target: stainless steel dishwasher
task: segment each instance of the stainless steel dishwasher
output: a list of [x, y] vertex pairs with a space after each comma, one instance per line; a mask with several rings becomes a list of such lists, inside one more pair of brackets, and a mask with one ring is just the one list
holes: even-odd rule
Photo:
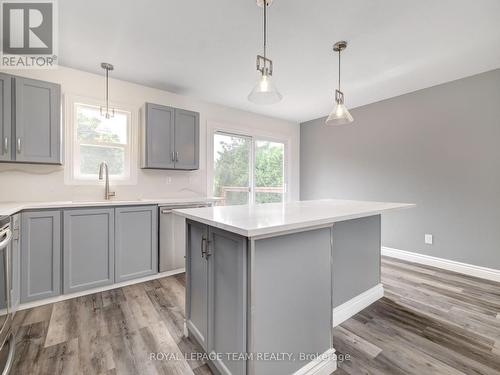
[[164, 206], [159, 207], [160, 218], [159, 233], [159, 271], [162, 272], [178, 270], [180, 271], [185, 268], [185, 219], [173, 214], [171, 210], [178, 209], [208, 207], [212, 206], [212, 202], [199, 202], [201, 203], [180, 204]]

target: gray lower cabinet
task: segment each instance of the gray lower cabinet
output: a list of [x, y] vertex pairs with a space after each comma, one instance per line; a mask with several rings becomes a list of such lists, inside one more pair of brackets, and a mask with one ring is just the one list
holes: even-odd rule
[[[225, 231], [187, 220], [187, 253], [186, 266], [187, 278], [186, 323], [189, 331], [208, 353], [245, 353], [247, 348], [246, 326], [247, 296], [247, 239]], [[246, 361], [231, 361], [227, 358], [214, 356], [213, 364], [221, 374], [246, 375]]]
[[61, 291], [61, 211], [40, 211], [38, 212], [24, 212], [21, 216], [21, 301], [23, 303], [59, 295]]
[[61, 94], [60, 89], [60, 85], [52, 83], [20, 77], [15, 77], [15, 160], [19, 162], [39, 163], [58, 164], [62, 164], [61, 137], [60, 98]]
[[186, 286], [187, 297], [186, 302], [186, 323], [188, 328], [205, 351], [208, 351], [208, 343], [207, 339], [208, 325], [208, 261], [206, 256], [208, 236], [208, 226], [187, 220], [186, 223], [187, 236], [186, 243], [186, 274], [191, 275], [185, 278], [189, 281]]
[[64, 242], [64, 293], [70, 293], [101, 286], [109, 285], [114, 283], [114, 261], [115, 247], [114, 208], [98, 208], [96, 209], [77, 209], [64, 211]]
[[12, 76], [0, 73], [0, 144], [0, 161], [8, 161], [12, 160], [11, 143], [12, 140], [11, 135], [11, 88]]
[[142, 132], [142, 157], [141, 168], [162, 169], [194, 170], [199, 169], [199, 113], [171, 107], [149, 103], [146, 103], [143, 109]]
[[119, 282], [154, 274], [158, 272], [158, 229], [157, 206], [141, 206], [139, 207], [124, 207], [115, 209], [115, 282]]
[[[245, 353], [247, 348], [247, 321], [246, 317], [247, 305], [246, 285], [247, 255], [247, 239], [229, 232], [209, 227], [209, 246], [208, 265], [209, 269], [208, 296], [209, 305], [208, 316], [208, 353]], [[230, 360], [224, 356], [220, 357], [214, 356], [217, 360], [212, 361], [221, 374], [246, 375], [246, 360]]]

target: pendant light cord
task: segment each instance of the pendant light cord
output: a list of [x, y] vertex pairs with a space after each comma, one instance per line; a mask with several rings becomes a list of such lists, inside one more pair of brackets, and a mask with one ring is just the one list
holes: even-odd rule
[[109, 69], [106, 69], [106, 114], [110, 115], [109, 114], [109, 78], [108, 73], [109, 75]]
[[264, 31], [263, 40], [263, 45], [264, 49], [263, 54], [265, 59], [266, 58], [267, 40], [267, 0], [263, 0], [263, 9], [264, 7], [263, 14], [264, 18], [263, 27]]
[[341, 52], [339, 48], [338, 55], [338, 61], [339, 59], [338, 68], [338, 90], [341, 91], [340, 85], [341, 83]]

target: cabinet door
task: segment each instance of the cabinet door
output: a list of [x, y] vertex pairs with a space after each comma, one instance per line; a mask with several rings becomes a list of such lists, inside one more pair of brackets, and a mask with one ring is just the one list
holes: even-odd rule
[[187, 221], [186, 241], [186, 324], [190, 332], [206, 351], [208, 347], [207, 342], [208, 320], [208, 267], [207, 260], [202, 251], [206, 248], [208, 236], [208, 230], [207, 226], [196, 222]]
[[[247, 274], [247, 238], [225, 231], [210, 226], [209, 233], [209, 254], [208, 258], [209, 268], [209, 300], [208, 351], [218, 353], [246, 353], [246, 340], [247, 322], [246, 318], [247, 304], [246, 284]], [[244, 360], [231, 361], [223, 357], [215, 359], [214, 364], [221, 373], [229, 373], [235, 375], [244, 375], [246, 371], [246, 364]]]
[[115, 209], [115, 282], [119, 282], [149, 275], [154, 274], [158, 272], [157, 220], [157, 206], [144, 206], [142, 207], [127, 207]]
[[11, 222], [13, 234], [11, 245], [11, 301], [12, 311], [15, 313], [20, 302], [20, 283], [21, 263], [20, 256], [21, 252], [20, 245], [20, 215], [18, 214], [13, 216]]
[[61, 280], [61, 270], [60, 266], [61, 256], [61, 215], [60, 211], [41, 211], [39, 212], [23, 212], [21, 218], [21, 302], [27, 302], [56, 296], [60, 294]]
[[64, 293], [71, 293], [114, 283], [114, 209], [104, 209], [88, 209], [68, 210], [64, 211]]
[[0, 161], [10, 161], [12, 156], [11, 149], [11, 96], [12, 92], [11, 87], [11, 83], [12, 79], [10, 75], [0, 73], [0, 143]]
[[145, 147], [143, 168], [174, 169], [175, 165], [174, 158], [175, 158], [174, 149], [174, 108], [147, 103], [145, 108], [144, 141], [143, 147]]
[[15, 82], [15, 146], [16, 150], [15, 157], [16, 161], [37, 163], [62, 164], [61, 152], [60, 99], [60, 85], [26, 78], [16, 77]]
[[179, 109], [175, 109], [175, 169], [194, 170], [199, 168], [199, 113]]

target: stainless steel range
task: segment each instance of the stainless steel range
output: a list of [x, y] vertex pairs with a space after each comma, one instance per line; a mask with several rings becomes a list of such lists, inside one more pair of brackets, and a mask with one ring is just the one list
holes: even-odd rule
[[12, 267], [11, 256], [11, 242], [13, 234], [11, 227], [11, 217], [0, 217], [0, 370], [3, 375], [8, 374], [13, 361], [15, 346], [15, 342], [12, 329], [13, 314], [11, 300]]

